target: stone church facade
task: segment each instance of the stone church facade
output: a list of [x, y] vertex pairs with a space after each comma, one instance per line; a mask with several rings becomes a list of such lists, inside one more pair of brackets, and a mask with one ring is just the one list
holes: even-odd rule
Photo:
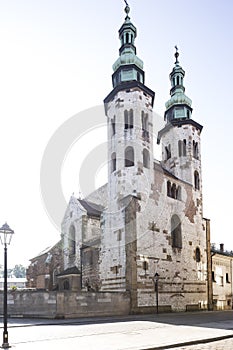
[[[114, 73], [112, 77], [113, 89], [104, 100], [108, 132], [108, 183], [84, 199], [79, 199], [72, 196], [68, 205], [61, 228], [64, 251], [64, 272], [60, 279], [60, 284], [67, 282], [71, 270], [75, 268], [79, 283], [74, 286], [84, 290], [115, 292], [129, 291], [131, 300], [131, 312], [145, 312], [155, 307], [155, 275], [158, 281], [159, 308], [179, 310], [206, 308], [208, 303], [207, 280], [207, 253], [206, 222], [203, 218], [201, 151], [201, 136], [202, 126], [194, 119], [191, 99], [185, 95], [184, 79], [185, 73], [179, 62], [178, 48], [175, 54], [175, 63], [170, 76], [171, 85], [170, 98], [166, 104], [163, 129], [154, 135], [156, 121], [153, 111], [155, 93], [145, 85], [145, 74], [142, 60], [137, 56], [135, 44], [137, 30], [131, 21], [129, 15], [130, 10], [127, 5], [125, 20], [119, 31], [121, 45], [118, 58], [113, 66]], [[154, 159], [154, 136], [162, 151], [161, 162]]]

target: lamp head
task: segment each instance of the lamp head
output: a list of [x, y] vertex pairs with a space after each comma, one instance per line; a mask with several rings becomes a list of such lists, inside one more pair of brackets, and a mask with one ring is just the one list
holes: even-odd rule
[[14, 233], [14, 232], [9, 226], [6, 222], [0, 229], [0, 239], [2, 244], [7, 245], [5, 244], [9, 245], [11, 241], [12, 237], [12, 236]]

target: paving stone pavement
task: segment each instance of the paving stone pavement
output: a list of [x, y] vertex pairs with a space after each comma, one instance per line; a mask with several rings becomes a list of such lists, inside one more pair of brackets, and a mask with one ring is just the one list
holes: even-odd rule
[[[182, 347], [175, 348], [174, 350], [233, 350], [233, 339], [224, 339], [226, 340], [217, 341], [204, 344], [194, 345]], [[166, 349], [169, 350], [169, 348]]]

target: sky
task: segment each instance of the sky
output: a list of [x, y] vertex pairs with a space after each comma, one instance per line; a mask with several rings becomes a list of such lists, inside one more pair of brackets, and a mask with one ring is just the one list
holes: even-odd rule
[[[123, 0], [55, 0], [0, 0], [0, 116], [1, 120], [0, 149], [1, 154], [0, 191], [0, 226], [7, 221], [15, 233], [8, 251], [8, 265], [22, 264], [27, 266], [31, 258], [47, 247], [54, 244], [60, 239], [59, 218], [55, 224], [51, 218], [50, 209], [43, 200], [45, 191], [40, 180], [42, 163], [51, 141], [58, 130], [64, 131], [68, 121], [76, 115], [77, 138], [74, 131], [67, 145], [65, 155], [59, 155], [59, 147], [53, 156], [63, 157], [60, 174], [53, 173], [67, 202], [72, 194], [79, 195], [79, 174], [82, 163], [94, 148], [106, 140], [106, 130], [101, 123], [80, 134], [86, 116], [84, 110], [101, 106], [104, 99], [112, 89], [111, 81], [112, 65], [118, 57], [119, 42], [118, 31], [125, 17]], [[233, 196], [232, 176], [233, 168], [232, 159], [233, 139], [232, 135], [233, 119], [232, 115], [233, 105], [232, 90], [233, 72], [232, 68], [233, 56], [233, 27], [232, 22], [233, 4], [231, 0], [216, 1], [204, 0], [129, 0], [131, 11], [130, 15], [139, 32], [136, 42], [138, 56], [143, 60], [146, 74], [146, 85], [156, 92], [154, 111], [163, 116], [170, 89], [169, 75], [174, 65], [174, 46], [178, 45], [180, 53], [180, 62], [186, 73], [185, 80], [186, 94], [193, 100], [193, 119], [204, 126], [202, 134], [202, 158], [204, 217], [211, 219], [211, 242], [224, 243], [226, 249], [233, 250], [233, 232], [231, 220], [231, 200]], [[100, 163], [100, 170], [95, 176], [95, 187], [105, 183], [106, 179]], [[44, 180], [48, 175], [49, 188], [53, 166], [51, 158], [47, 174], [43, 167]], [[54, 192], [52, 199], [56, 210], [57, 197]]]

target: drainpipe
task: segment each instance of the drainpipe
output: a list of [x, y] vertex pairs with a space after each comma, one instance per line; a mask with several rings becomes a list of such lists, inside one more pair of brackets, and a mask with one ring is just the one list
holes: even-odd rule
[[213, 292], [212, 273], [212, 257], [215, 253], [212, 256], [211, 252], [210, 233], [210, 220], [204, 218], [204, 219], [206, 223], [206, 241], [207, 261], [207, 306], [209, 311], [212, 311], [213, 309]]

